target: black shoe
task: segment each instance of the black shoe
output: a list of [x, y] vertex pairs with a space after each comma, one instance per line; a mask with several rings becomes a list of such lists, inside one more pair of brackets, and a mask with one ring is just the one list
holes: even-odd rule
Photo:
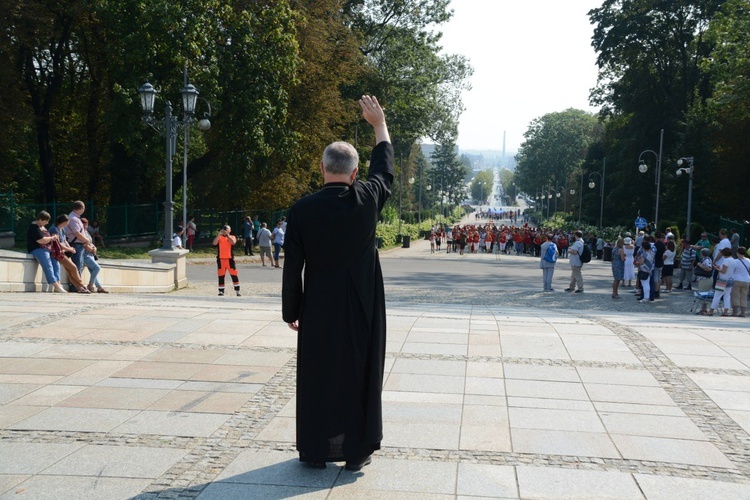
[[683, 285], [680, 283], [679, 285], [674, 288], [678, 289], [683, 289]]
[[573, 292], [573, 289], [569, 288], [564, 289], [565, 292]]
[[223, 290], [219, 290], [218, 295], [218, 296], [222, 296], [224, 295], [224, 291]]
[[691, 291], [692, 289], [691, 285], [689, 285], [684, 289]]
[[306, 462], [303, 462], [307, 467], [317, 469], [322, 469], [326, 468], [326, 463], [324, 462], [304, 461]]
[[359, 471], [365, 466], [370, 464], [372, 460], [371, 455], [364, 458], [363, 460], [355, 462], [351, 462], [347, 461], [345, 467], [346, 470], [351, 471]]
[[579, 289], [574, 292], [576, 293], [584, 293], [584, 290], [583, 289]]

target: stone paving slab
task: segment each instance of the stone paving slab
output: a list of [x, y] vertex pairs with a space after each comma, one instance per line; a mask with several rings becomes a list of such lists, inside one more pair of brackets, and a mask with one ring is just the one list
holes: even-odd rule
[[202, 499], [281, 498], [371, 499], [590, 498], [750, 498], [750, 330], [746, 321], [731, 319], [720, 323], [693, 316], [646, 313], [637, 315], [603, 311], [505, 305], [388, 303], [389, 340], [384, 391], [384, 441], [372, 464], [355, 474], [334, 463], [322, 471], [301, 467], [294, 448], [295, 335], [281, 321], [278, 297], [249, 296], [227, 300], [179, 294], [160, 296], [56, 296], [41, 294], [5, 294], [0, 313], [0, 498], [198, 498]]

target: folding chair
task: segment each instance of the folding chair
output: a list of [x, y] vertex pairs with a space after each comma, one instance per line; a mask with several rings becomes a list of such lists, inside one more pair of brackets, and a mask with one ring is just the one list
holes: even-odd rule
[[712, 290], [703, 292], [697, 291], [693, 291], [694, 297], [694, 301], [689, 312], [694, 313], [698, 312], [702, 307], [705, 303], [707, 307], [710, 306], [714, 296], [714, 291]]

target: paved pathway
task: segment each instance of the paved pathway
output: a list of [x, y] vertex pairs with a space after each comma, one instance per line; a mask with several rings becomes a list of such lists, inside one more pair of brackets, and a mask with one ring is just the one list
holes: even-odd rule
[[384, 397], [385, 439], [372, 464], [358, 473], [345, 472], [339, 464], [320, 471], [300, 467], [294, 449], [295, 335], [281, 320], [278, 297], [191, 295], [103, 295], [1, 294], [0, 299], [0, 498], [140, 498], [184, 498], [217, 499], [278, 498], [476, 499], [481, 498], [750, 498], [750, 323], [743, 319], [610, 311], [540, 304], [530, 306], [432, 302], [402, 298], [388, 303], [388, 351]]

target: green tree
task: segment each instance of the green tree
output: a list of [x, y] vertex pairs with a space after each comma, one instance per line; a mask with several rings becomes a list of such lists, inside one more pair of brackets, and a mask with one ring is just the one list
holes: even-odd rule
[[469, 88], [468, 79], [473, 71], [465, 57], [454, 55], [439, 55], [441, 34], [431, 30], [452, 18], [452, 11], [448, 10], [449, 0], [349, 0], [345, 5], [353, 29], [361, 38], [361, 49], [372, 71], [361, 84], [380, 97], [387, 110], [392, 139], [397, 153], [407, 155], [413, 143], [423, 137], [429, 137], [437, 142], [444, 142], [441, 137], [453, 134], [463, 107], [460, 97], [462, 90]]
[[491, 169], [487, 169], [476, 174], [472, 180], [469, 188], [472, 198], [481, 204], [487, 203], [487, 199], [491, 197], [493, 193], [494, 174]]
[[444, 207], [445, 201], [453, 205], [458, 205], [466, 198], [466, 189], [463, 181], [466, 171], [465, 165], [458, 160], [456, 153], [456, 148], [455, 143], [437, 145], [431, 156], [432, 170], [433, 177], [436, 185], [432, 188], [437, 190], [438, 201], [441, 205], [441, 211]]
[[514, 188], [515, 182], [515, 173], [503, 167], [499, 172], [499, 181], [507, 199], [510, 200], [511, 204], [515, 205], [518, 202], [513, 198], [519, 190]]
[[696, 182], [702, 191], [697, 207], [697, 215], [720, 213], [733, 218], [743, 220], [747, 218], [746, 201], [750, 186], [750, 140], [750, 80], [750, 51], [750, 3], [746, 0], [729, 0], [712, 20], [707, 36], [714, 48], [709, 56], [702, 61], [702, 70], [712, 79], [713, 93], [710, 98], [693, 106], [688, 121], [689, 129], [704, 131], [702, 136], [696, 133], [690, 140], [708, 142], [701, 150], [710, 148], [712, 156], [696, 158], [695, 171]]
[[[607, 157], [607, 188], [605, 205], [618, 207], [616, 213], [620, 220], [630, 222], [639, 209], [643, 216], [653, 219], [655, 202], [654, 177], [654, 157], [645, 156], [651, 167], [646, 175], [639, 174], [636, 168], [639, 155], [644, 149], [658, 150], [660, 130], [664, 129], [664, 172], [671, 172], [675, 159], [686, 155], [695, 156], [703, 167], [703, 175], [711, 176], [707, 126], [697, 113], [692, 121], [688, 119], [689, 110], [701, 105], [711, 95], [712, 87], [709, 75], [700, 71], [700, 62], [712, 53], [714, 42], [706, 35], [711, 21], [725, 0], [701, 0], [676, 2], [663, 2], [652, 0], [633, 2], [605, 0], [601, 7], [590, 11], [589, 16], [595, 26], [592, 44], [598, 55], [599, 83], [591, 95], [592, 104], [602, 105], [602, 117], [606, 119], [606, 132], [599, 152]], [[660, 219], [674, 219], [685, 212], [686, 185], [667, 173], [661, 178]], [[700, 188], [702, 180], [696, 176], [696, 204], [700, 205], [704, 190]], [[594, 168], [592, 158], [582, 173], [587, 174]], [[615, 211], [605, 209], [605, 217]]]
[[590, 146], [596, 141], [601, 139], [602, 130], [596, 117], [584, 111], [571, 109], [561, 112], [547, 114], [532, 121], [524, 135], [525, 139], [516, 156], [517, 165], [514, 178], [520, 190], [531, 194], [549, 186], [565, 186], [572, 175], [580, 169], [585, 160]]

